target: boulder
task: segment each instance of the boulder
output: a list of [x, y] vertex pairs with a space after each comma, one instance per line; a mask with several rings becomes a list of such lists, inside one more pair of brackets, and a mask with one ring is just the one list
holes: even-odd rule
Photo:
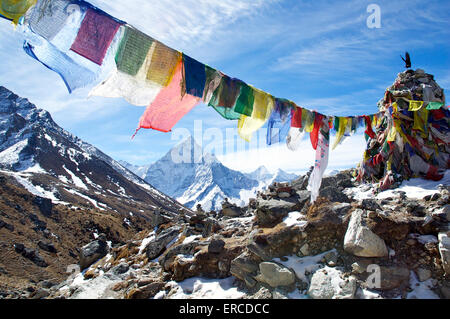
[[334, 202], [338, 202], [342, 203], [344, 202], [349, 203], [350, 201], [348, 197], [336, 186], [326, 186], [328, 187], [321, 188], [319, 192], [319, 197], [323, 197], [328, 199], [329, 201]]
[[364, 212], [361, 210], [355, 210], [352, 214], [344, 239], [344, 248], [347, 252], [360, 257], [383, 257], [388, 256], [388, 249], [383, 239], [382, 239], [367, 227], [363, 219]]
[[158, 292], [162, 290], [166, 284], [163, 282], [157, 281], [138, 288], [131, 289], [127, 294], [125, 298], [128, 299], [149, 299], [155, 296]]
[[177, 226], [174, 226], [163, 231], [158, 235], [156, 237], [153, 241], [148, 244], [146, 250], [147, 256], [150, 261], [154, 259], [163, 253], [167, 245], [179, 235], [181, 227]]
[[[237, 278], [244, 280], [251, 275], [256, 275], [256, 273], [259, 268], [259, 264], [261, 261], [261, 259], [248, 251], [244, 251], [244, 252], [234, 259], [231, 263], [230, 269], [230, 273]], [[250, 283], [254, 283], [251, 280]]]
[[48, 266], [48, 265], [43, 258], [39, 253], [38, 251], [30, 248], [26, 248], [26, 246], [22, 251], [22, 256], [30, 260], [38, 266], [44, 268]]
[[123, 262], [118, 265], [114, 267], [111, 269], [112, 273], [116, 275], [120, 275], [126, 273], [129, 269], [129, 265], [125, 262]]
[[40, 248], [45, 251], [52, 253], [57, 253], [57, 251], [55, 247], [52, 243], [45, 242], [43, 241], [39, 241], [38, 244], [39, 248]]
[[52, 215], [52, 211], [53, 205], [51, 200], [49, 199], [37, 196], [33, 199], [33, 204], [37, 205], [41, 213], [46, 217], [51, 217]]
[[109, 248], [106, 242], [106, 239], [102, 233], [97, 240], [93, 241], [86, 245], [82, 247], [79, 256], [79, 263], [81, 270], [82, 270], [88, 267], [98, 260], [104, 257], [108, 252]]
[[289, 286], [295, 283], [295, 274], [289, 269], [284, 266], [278, 264], [273, 262], [263, 262], [259, 264], [260, 274], [255, 277], [258, 281], [266, 283], [274, 288], [282, 286]]
[[208, 246], [208, 252], [217, 254], [221, 253], [224, 248], [225, 244], [225, 243], [223, 240], [219, 239], [213, 239]]
[[288, 201], [282, 200], [271, 199], [269, 200], [258, 200], [257, 204], [257, 208], [255, 214], [257, 223], [262, 227], [272, 227], [281, 222], [283, 218], [287, 216], [289, 212], [295, 210], [296, 203]]
[[316, 271], [312, 276], [310, 286], [308, 290], [308, 294], [311, 298], [316, 299], [352, 299], [354, 298], [357, 286], [355, 277], [350, 277], [346, 279], [343, 279], [343, 273], [340, 271], [334, 268], [325, 267], [325, 268]]

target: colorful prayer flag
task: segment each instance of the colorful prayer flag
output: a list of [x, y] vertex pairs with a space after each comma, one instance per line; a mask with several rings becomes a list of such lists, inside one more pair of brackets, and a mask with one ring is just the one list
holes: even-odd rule
[[275, 101], [275, 105], [268, 122], [267, 135], [267, 144], [270, 145], [281, 142], [281, 141], [286, 139], [290, 129], [292, 114], [292, 110], [294, 106], [292, 102], [284, 99], [280, 99], [276, 98]]
[[155, 41], [155, 46], [151, 60], [151, 64], [147, 72], [147, 78], [148, 80], [164, 87], [168, 85], [171, 81], [174, 75], [176, 68], [181, 60], [181, 53], [177, 51], [170, 48], [158, 41]]
[[152, 103], [147, 108], [141, 118], [139, 124], [137, 131], [141, 128], [152, 129], [164, 132], [170, 132], [173, 126], [185, 115], [190, 111], [199, 103], [201, 99], [188, 94], [181, 96], [182, 68], [182, 61], [180, 61], [176, 69], [172, 80], [167, 87], [163, 88]]
[[120, 23], [108, 16], [94, 9], [89, 8], [84, 18], [75, 41], [71, 46], [71, 50], [99, 65], [101, 65], [108, 49], [110, 46], [120, 26]]
[[274, 106], [274, 100], [272, 96], [267, 93], [260, 90], [254, 88], [254, 100], [252, 116], [250, 117], [242, 115], [238, 123], [238, 132], [241, 138], [249, 142], [251, 141], [252, 134], [263, 126], [268, 120], [270, 116]]
[[412, 111], [417, 111], [421, 109], [424, 103], [423, 101], [418, 101], [410, 100], [409, 103], [409, 109], [407, 110]]
[[18, 24], [20, 18], [25, 15], [29, 8], [35, 4], [37, 0], [0, 0], [0, 14], [8, 19], [12, 20], [14, 24]]
[[309, 178], [307, 189], [311, 192], [311, 203], [314, 203], [318, 197], [323, 175], [328, 165], [329, 153], [329, 128], [328, 123], [323, 123], [323, 121], [319, 132], [314, 169]]
[[134, 76], [138, 73], [147, 57], [150, 48], [154, 42], [152, 38], [141, 32], [129, 26], [125, 26], [124, 30], [124, 34], [122, 38], [118, 49], [115, 58], [117, 69], [122, 72], [129, 75]]
[[184, 54], [183, 55], [184, 73], [185, 93], [201, 98], [203, 97], [206, 80], [206, 74], [205, 65], [190, 57]]

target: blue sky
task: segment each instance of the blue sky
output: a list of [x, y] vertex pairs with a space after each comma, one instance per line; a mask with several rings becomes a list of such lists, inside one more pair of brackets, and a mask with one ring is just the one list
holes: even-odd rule
[[[222, 0], [171, 0], [149, 1], [144, 0], [112, 1], [92, 0], [93, 4], [136, 27], [164, 43], [222, 71], [277, 96], [292, 100], [300, 106], [331, 115], [352, 115], [376, 113], [376, 104], [398, 73], [404, 70], [400, 56], [407, 50], [412, 55], [413, 68], [421, 68], [434, 75], [438, 83], [445, 89], [450, 88], [450, 1], [366, 1]], [[87, 98], [88, 89], [82, 89], [69, 95], [63, 83], [57, 75], [30, 58], [22, 50], [22, 37], [5, 19], [0, 25], [0, 84], [27, 98], [40, 107], [48, 110], [59, 125], [117, 159], [140, 165], [156, 161], [178, 142], [171, 135], [149, 130], [141, 130], [134, 140], [130, 139], [144, 109], [130, 105], [121, 99]], [[304, 145], [299, 152], [290, 152], [284, 144], [254, 152], [242, 152], [242, 148], [254, 148], [254, 144], [242, 144], [218, 157], [228, 166], [246, 171], [263, 164], [272, 170], [280, 168], [290, 171], [303, 171], [313, 164], [314, 153], [306, 137]], [[236, 122], [223, 120], [215, 111], [203, 105], [199, 105], [179, 122], [175, 128], [185, 128], [193, 132], [194, 120], [202, 120], [204, 130], [211, 128], [233, 128], [236, 134]], [[364, 138], [359, 134], [349, 139], [330, 155], [330, 168], [353, 167], [361, 158], [364, 147]], [[381, 8], [381, 28], [368, 29], [366, 22], [370, 14], [366, 9], [372, 2]], [[264, 128], [259, 133], [261, 140], [265, 134]], [[230, 143], [230, 137], [223, 144]]]

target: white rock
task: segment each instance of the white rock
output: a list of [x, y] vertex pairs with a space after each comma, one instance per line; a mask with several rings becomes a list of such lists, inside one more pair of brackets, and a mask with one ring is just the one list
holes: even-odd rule
[[344, 250], [356, 256], [365, 257], [383, 257], [388, 256], [388, 250], [384, 241], [384, 240], [370, 230], [367, 226], [363, 224], [363, 210], [355, 210], [352, 214], [344, 240]]
[[356, 283], [356, 279], [352, 276], [346, 279], [347, 280], [343, 279], [343, 273], [335, 268], [326, 267], [315, 272], [311, 279], [311, 283], [308, 292], [309, 296], [314, 299], [352, 299], [354, 298], [357, 286]]
[[281, 286], [289, 286], [295, 282], [295, 274], [289, 269], [281, 265], [277, 264], [273, 262], [263, 262], [259, 264], [260, 274], [255, 277], [258, 281], [266, 283], [275, 288]]

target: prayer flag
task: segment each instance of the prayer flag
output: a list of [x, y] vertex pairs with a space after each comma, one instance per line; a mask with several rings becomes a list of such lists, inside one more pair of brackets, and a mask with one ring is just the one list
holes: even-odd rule
[[192, 58], [188, 56], [183, 54], [184, 73], [185, 93], [201, 98], [203, 97], [206, 80], [206, 74], [205, 65]]
[[324, 173], [328, 165], [329, 153], [329, 128], [328, 123], [323, 124], [323, 119], [322, 124], [319, 133], [318, 142], [316, 152], [316, 156], [314, 168], [309, 178], [307, 189], [311, 192], [311, 203], [315, 202], [318, 196]]
[[245, 116], [250, 116], [252, 115], [254, 99], [253, 88], [246, 84], [247, 83], [242, 83], [239, 95], [234, 108], [234, 111], [240, 114], [247, 115]]
[[71, 46], [71, 50], [99, 65], [101, 65], [108, 49], [112, 42], [120, 26], [120, 23], [108, 16], [94, 9], [89, 8], [84, 18], [75, 41]]
[[409, 103], [409, 109], [407, 110], [412, 111], [417, 111], [421, 109], [424, 103], [423, 101], [418, 101], [410, 100]]
[[151, 59], [151, 63], [149, 68], [147, 72], [147, 79], [155, 83], [164, 87], [168, 85], [171, 81], [174, 74], [175, 70], [182, 58], [181, 53], [177, 51], [170, 48], [158, 41], [155, 41], [155, 47]]
[[163, 88], [152, 103], [147, 108], [141, 118], [139, 124], [137, 131], [141, 128], [152, 129], [164, 132], [169, 132], [176, 123], [199, 103], [201, 99], [188, 94], [181, 96], [182, 68], [182, 61], [180, 61], [176, 69], [172, 80], [167, 87]]
[[267, 144], [270, 145], [281, 142], [283, 140], [285, 140], [289, 132], [291, 123], [293, 103], [289, 101], [284, 99], [280, 99], [276, 98], [275, 101], [275, 105], [268, 122], [267, 135]]
[[36, 3], [36, 0], [0, 0], [0, 14], [8, 19], [12, 20], [14, 24], [18, 24], [19, 20], [28, 10], [32, 6]]

